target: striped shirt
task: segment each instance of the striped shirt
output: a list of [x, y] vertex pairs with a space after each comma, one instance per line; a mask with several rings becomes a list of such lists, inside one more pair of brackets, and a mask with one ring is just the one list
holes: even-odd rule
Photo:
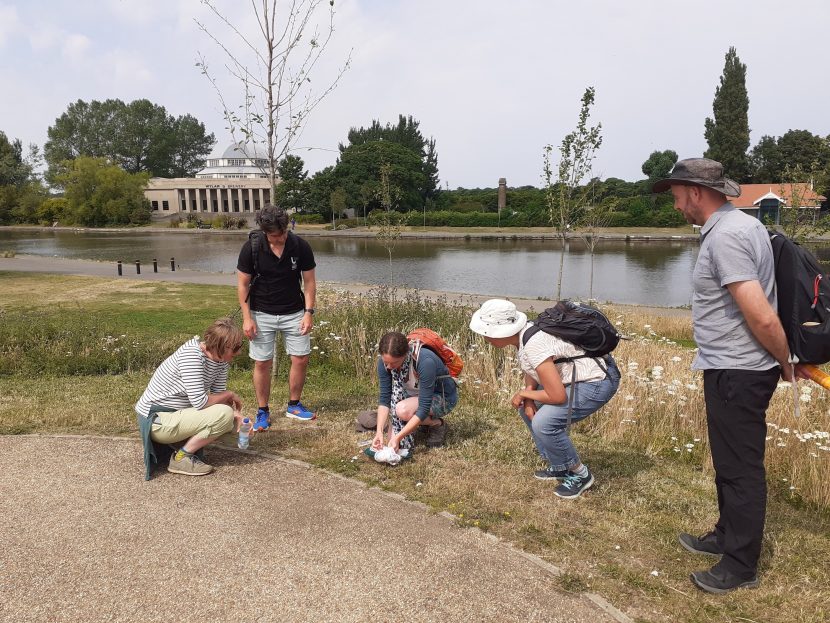
[[191, 407], [202, 409], [208, 401], [209, 394], [225, 391], [227, 386], [229, 363], [211, 361], [201, 349], [199, 337], [195, 336], [171, 355], [156, 369], [145, 391], [135, 406], [136, 413], [147, 418], [152, 405], [170, 407], [177, 410]]

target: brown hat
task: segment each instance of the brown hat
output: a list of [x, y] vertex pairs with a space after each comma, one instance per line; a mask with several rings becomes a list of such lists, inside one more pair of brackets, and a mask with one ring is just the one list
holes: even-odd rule
[[704, 158], [691, 158], [678, 161], [675, 165], [668, 178], [657, 181], [652, 187], [652, 192], [659, 193], [668, 190], [673, 184], [684, 185], [697, 185], [707, 187], [732, 197], [740, 196], [741, 192], [740, 185], [730, 179], [725, 177], [723, 173], [723, 165], [719, 162]]
[[376, 430], [377, 422], [377, 410], [365, 410], [359, 412], [355, 421], [355, 426], [356, 432], [373, 432]]

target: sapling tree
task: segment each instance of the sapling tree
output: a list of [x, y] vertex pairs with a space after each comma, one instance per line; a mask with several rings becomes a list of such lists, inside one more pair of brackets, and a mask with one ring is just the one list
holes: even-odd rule
[[[595, 98], [595, 87], [587, 87], [582, 97], [579, 120], [575, 129], [564, 137], [559, 148], [559, 160], [555, 182], [551, 158], [553, 146], [549, 144], [545, 146], [543, 156], [543, 175], [545, 203], [548, 211], [549, 219], [561, 241], [561, 250], [556, 293], [557, 300], [561, 298], [562, 281], [564, 272], [564, 262], [569, 231], [574, 230], [579, 226], [581, 217], [591, 195], [594, 183], [590, 176], [595, 155], [602, 143], [601, 124], [589, 127], [590, 110]], [[587, 179], [588, 183], [582, 187], [582, 182]]]
[[[225, 58], [224, 68], [239, 83], [236, 89], [222, 88], [216, 74], [211, 70], [205, 57], [199, 53], [196, 64], [211, 83], [218, 98], [232, 138], [246, 156], [254, 161], [268, 177], [273, 193], [276, 184], [278, 162], [289, 153], [301, 135], [312, 112], [336, 87], [350, 64], [351, 53], [330, 80], [318, 88], [311, 80], [334, 34], [334, 0], [251, 0], [250, 5], [256, 26], [253, 32], [249, 32], [221, 11], [214, 0], [200, 0], [210, 11], [216, 23], [214, 27], [196, 19], [196, 24], [221, 50]], [[230, 100], [238, 92], [238, 100]]]
[[400, 190], [391, 180], [392, 166], [388, 163], [383, 163], [380, 168], [380, 178], [377, 190], [377, 197], [383, 210], [378, 220], [379, 226], [376, 236], [378, 240], [387, 251], [389, 259], [390, 277], [390, 288], [394, 287], [393, 258], [394, 248], [402, 233], [402, 215], [395, 208], [400, 196]]

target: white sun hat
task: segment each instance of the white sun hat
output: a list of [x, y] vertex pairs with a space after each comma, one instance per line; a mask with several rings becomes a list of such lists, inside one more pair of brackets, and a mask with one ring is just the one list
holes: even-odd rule
[[525, 326], [527, 322], [527, 315], [517, 310], [515, 304], [507, 300], [501, 299], [491, 299], [484, 302], [480, 309], [474, 312], [469, 326], [472, 331], [485, 337], [500, 338], [508, 337], [518, 334]]

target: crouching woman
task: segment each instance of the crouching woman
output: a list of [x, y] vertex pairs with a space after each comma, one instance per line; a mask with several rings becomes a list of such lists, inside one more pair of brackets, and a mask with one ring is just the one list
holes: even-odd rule
[[448, 368], [436, 353], [425, 347], [419, 348], [417, 354], [411, 348], [406, 336], [399, 332], [388, 332], [380, 338], [377, 368], [380, 389], [378, 404], [377, 431], [371, 448], [377, 452], [384, 449], [384, 433], [390, 416], [392, 424], [387, 445], [395, 451], [404, 450], [411, 452], [414, 443], [413, 434], [419, 425], [427, 427], [426, 445], [434, 449], [443, 445], [447, 431], [447, 425], [443, 418], [457, 405], [458, 393], [456, 382], [450, 375]]
[[[536, 478], [543, 480], [554, 479], [561, 481], [553, 492], [563, 498], [577, 498], [594, 483], [594, 476], [580, 458], [569, 436], [568, 423], [582, 420], [601, 408], [613, 397], [619, 386], [620, 374], [613, 358], [610, 354], [602, 358], [585, 357], [585, 352], [573, 344], [543, 331], [530, 332], [526, 340], [525, 333], [534, 324], [508, 300], [492, 299], [487, 301], [474, 313], [469, 326], [471, 330], [484, 337], [486, 341], [497, 348], [514, 347], [518, 350], [517, 360], [524, 376], [524, 388], [511, 397], [511, 405], [516, 408], [530, 430], [539, 453], [548, 463], [548, 467], [535, 473]], [[570, 361], [556, 362], [564, 357]]]
[[135, 406], [145, 449], [145, 479], [149, 479], [155, 455], [152, 442], [166, 444], [185, 443], [170, 458], [168, 472], [196, 476], [209, 474], [214, 468], [202, 461], [200, 449], [235, 429], [241, 419], [241, 400], [237, 394], [227, 389], [228, 371], [231, 360], [240, 352], [243, 337], [241, 329], [228, 317], [216, 321], [206, 330], [202, 339], [195, 336], [180, 347], [157, 368], [143, 394]]

